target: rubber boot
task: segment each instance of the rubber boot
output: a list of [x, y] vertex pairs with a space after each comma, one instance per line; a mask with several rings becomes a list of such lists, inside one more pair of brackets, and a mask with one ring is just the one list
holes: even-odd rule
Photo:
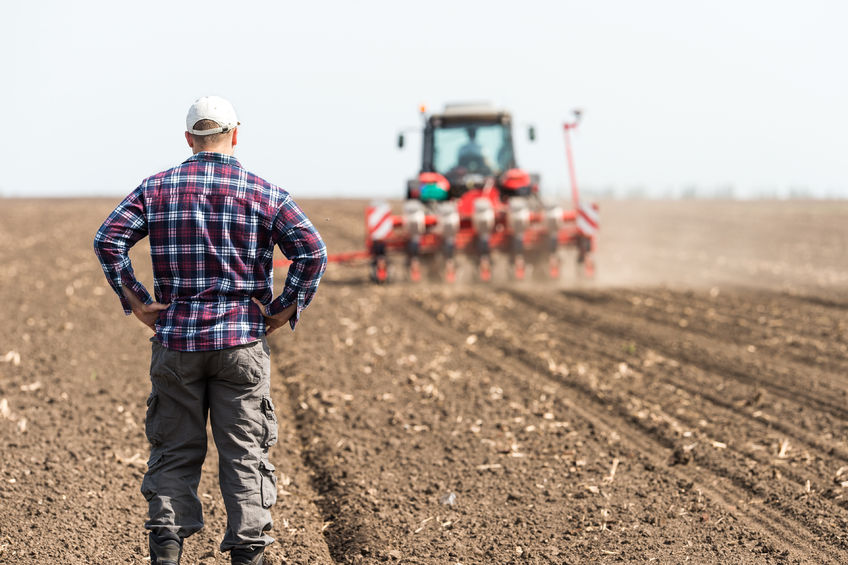
[[264, 546], [253, 550], [234, 548], [236, 549], [231, 550], [231, 561], [232, 565], [264, 565]]
[[176, 540], [168, 539], [158, 543], [154, 540], [151, 534], [149, 538], [150, 561], [151, 565], [179, 565], [182, 551], [182, 544]]

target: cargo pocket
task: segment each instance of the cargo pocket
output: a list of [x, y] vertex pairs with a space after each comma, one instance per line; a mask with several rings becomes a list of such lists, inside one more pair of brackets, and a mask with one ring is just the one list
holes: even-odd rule
[[261, 501], [263, 508], [270, 508], [276, 502], [277, 496], [277, 488], [276, 484], [277, 480], [275, 473], [275, 467], [267, 461], [260, 461]]
[[274, 406], [270, 397], [266, 396], [263, 396], [261, 402], [262, 412], [264, 416], [264, 434], [262, 446], [266, 450], [275, 444], [276, 444], [278, 437], [278, 426]]
[[159, 398], [155, 392], [151, 392], [147, 400], [147, 410], [145, 420], [145, 433], [147, 438], [151, 445], [156, 446], [161, 445], [161, 438], [158, 412]]
[[174, 379], [179, 380], [180, 376], [180, 352], [168, 349], [163, 346], [157, 341], [152, 341], [152, 348], [150, 372], [151, 378], [158, 378], [168, 380]]
[[156, 486], [157, 482], [155, 477], [157, 468], [161, 463], [162, 459], [162, 454], [152, 452], [147, 464], [148, 468], [143, 478], [140, 491], [148, 502], [159, 493]]
[[262, 347], [258, 341], [250, 344], [231, 348], [222, 352], [221, 361], [222, 365], [218, 375], [221, 379], [238, 384], [256, 385], [260, 382], [263, 370], [262, 357]]

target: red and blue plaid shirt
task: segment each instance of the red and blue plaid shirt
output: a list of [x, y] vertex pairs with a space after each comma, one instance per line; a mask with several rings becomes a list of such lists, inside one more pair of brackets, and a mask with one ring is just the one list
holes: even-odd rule
[[[94, 247], [108, 281], [120, 298], [126, 315], [132, 313], [121, 287], [128, 288], [145, 303], [152, 303], [151, 295], [135, 277], [128, 253], [129, 248], [145, 236], [149, 236], [156, 302], [171, 304], [159, 317], [155, 325], [157, 338], [166, 348], [183, 351], [202, 351], [226, 348], [258, 340], [265, 335], [265, 322], [259, 308], [250, 300], [254, 297], [264, 304], [272, 315], [293, 304], [298, 305], [290, 323], [293, 330], [302, 311], [312, 300], [326, 265], [326, 248], [317, 230], [286, 191], [243, 169], [236, 158], [221, 153], [199, 152], [178, 166], [145, 179], [108, 217], [95, 236]], [[273, 251], [276, 244], [291, 262], [283, 293], [273, 300]]]

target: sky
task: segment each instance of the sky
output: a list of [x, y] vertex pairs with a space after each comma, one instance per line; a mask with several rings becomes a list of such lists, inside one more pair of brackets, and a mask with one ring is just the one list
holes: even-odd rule
[[[580, 107], [584, 117], [573, 138], [577, 175], [583, 190], [674, 196], [694, 187], [704, 192], [732, 189], [737, 197], [784, 196], [796, 190], [823, 197], [848, 198], [848, 77], [844, 60], [848, 52], [848, 3], [837, 0], [779, 1], [745, 0], [701, 2], [674, 0], [522, 1], [453, 1], [407, 2], [401, 0], [193, 2], [37, 1], [4, 3], [0, 17], [0, 95], [6, 128], [0, 139], [0, 196], [124, 196], [147, 176], [177, 164], [191, 154], [183, 136], [186, 112], [196, 97], [215, 93], [232, 101], [241, 122], [236, 156], [246, 168], [289, 190], [296, 197], [403, 197], [407, 179], [416, 176], [420, 165], [420, 104], [437, 113], [449, 102], [488, 101], [513, 113], [519, 166], [541, 174], [543, 193], [553, 198], [569, 193], [562, 125]], [[397, 132], [410, 129], [403, 151], [396, 147]], [[532, 123], [538, 134], [530, 144], [525, 129]]]

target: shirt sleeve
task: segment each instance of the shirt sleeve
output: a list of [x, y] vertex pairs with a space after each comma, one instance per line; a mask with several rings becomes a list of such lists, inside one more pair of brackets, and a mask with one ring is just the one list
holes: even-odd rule
[[274, 299], [267, 309], [270, 315], [275, 315], [294, 303], [297, 305], [296, 310], [289, 322], [293, 330], [303, 311], [315, 296], [320, 279], [326, 269], [327, 259], [326, 247], [320, 235], [312, 223], [290, 196], [287, 196], [274, 219], [273, 228], [273, 239], [283, 253], [292, 263], [289, 268], [284, 289], [280, 296]]
[[149, 293], [141, 283], [136, 280], [128, 252], [135, 243], [147, 235], [148, 231], [144, 205], [142, 187], [140, 186], [123, 200], [108, 217], [96, 233], [94, 240], [94, 249], [109, 283], [119, 297], [126, 315], [133, 313], [121, 288], [125, 287], [132, 291], [139, 299], [148, 304], [153, 301]]

